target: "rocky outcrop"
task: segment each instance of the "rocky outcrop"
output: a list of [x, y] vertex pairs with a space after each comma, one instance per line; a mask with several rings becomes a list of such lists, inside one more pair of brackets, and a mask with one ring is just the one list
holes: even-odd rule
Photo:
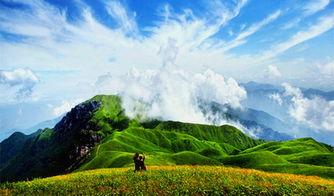
[[64, 143], [64, 140], [68, 140], [68, 151], [66, 152], [68, 161], [71, 165], [65, 170], [70, 171], [74, 169], [74, 165], [88, 154], [92, 148], [98, 144], [103, 137], [97, 133], [98, 129], [95, 123], [90, 122], [92, 117], [93, 113], [97, 111], [102, 104], [96, 101], [91, 101], [80, 104], [75, 107], [56, 125], [54, 129], [55, 133], [55, 139], [59, 142]]
[[95, 128], [90, 126], [93, 126], [89, 124], [85, 124], [91, 119], [93, 113], [99, 109], [100, 105], [102, 104], [96, 101], [91, 101], [89, 102], [82, 103], [73, 108], [70, 112], [66, 114], [60, 122], [56, 124], [55, 128], [55, 132], [57, 137], [60, 138], [64, 137], [65, 135], [72, 134], [72, 132], [77, 130], [79, 128], [88, 129]]
[[21, 148], [20, 152], [4, 164], [0, 169], [0, 181], [13, 181], [25, 179], [31, 179], [37, 177], [43, 177], [56, 175], [71, 172], [82, 165], [91, 151], [93, 147], [99, 144], [104, 137], [116, 130], [121, 131], [128, 127], [129, 121], [121, 106], [121, 101], [120, 97], [112, 95], [98, 95], [89, 100], [76, 106], [69, 112], [51, 129], [47, 128], [36, 133], [33, 137], [29, 138]]
[[[59, 123], [52, 129], [46, 129], [42, 130], [35, 136], [30, 138], [25, 144], [20, 153], [7, 163], [3, 164], [3, 168], [0, 168], [1, 177], [1, 181], [11, 180], [9, 181], [37, 177], [42, 177], [69, 172], [73, 170], [76, 166], [90, 151], [94, 147], [101, 141], [102, 137], [98, 132], [99, 130], [96, 124], [90, 121], [95, 113], [103, 103], [96, 101], [89, 101], [78, 105], [65, 115]], [[19, 134], [17, 138], [22, 138]]]

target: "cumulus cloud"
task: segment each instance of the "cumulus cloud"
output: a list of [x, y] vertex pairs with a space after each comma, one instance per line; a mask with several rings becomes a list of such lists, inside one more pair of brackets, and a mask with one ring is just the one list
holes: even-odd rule
[[240, 101], [247, 97], [246, 91], [238, 85], [237, 81], [232, 78], [225, 79], [222, 75], [216, 73], [211, 70], [207, 70], [207, 71], [201, 74], [195, 74], [194, 79], [196, 87], [196, 95], [203, 100], [208, 101], [213, 101], [222, 104], [227, 104], [233, 107], [241, 107]]
[[38, 77], [37, 76], [32, 70], [19, 68], [19, 69], [10, 70], [6, 71], [4, 70], [0, 70], [0, 84], [5, 85], [12, 87], [17, 87], [18, 89], [16, 93], [16, 97], [18, 98], [22, 98], [28, 96], [30, 96], [32, 92], [34, 87], [39, 81]]
[[133, 118], [140, 117], [143, 119], [152, 118], [158, 118], [166, 120], [173, 120], [197, 123], [213, 123], [202, 112], [199, 107], [199, 101], [212, 102], [216, 102], [223, 105], [227, 104], [233, 107], [241, 107], [240, 102], [247, 97], [246, 91], [232, 78], [225, 78], [221, 75], [210, 70], [205, 71], [204, 73], [190, 74], [172, 65], [167, 66], [163, 66], [158, 70], [147, 70], [143, 72], [133, 69], [128, 73], [119, 77], [103, 76], [104, 82], [99, 84], [97, 87], [100, 91], [121, 95], [124, 101], [123, 105], [128, 115]]
[[290, 116], [294, 118], [297, 122], [318, 130], [334, 131], [334, 101], [327, 101], [320, 97], [316, 96], [309, 99], [304, 97], [300, 89], [292, 86], [287, 83], [283, 83], [282, 85], [285, 89], [284, 95], [292, 102], [290, 106], [289, 111]]
[[278, 93], [272, 93], [274, 94], [270, 94], [269, 93], [268, 98], [271, 99], [277, 103], [277, 104], [282, 105], [283, 103], [283, 101], [280, 94]]

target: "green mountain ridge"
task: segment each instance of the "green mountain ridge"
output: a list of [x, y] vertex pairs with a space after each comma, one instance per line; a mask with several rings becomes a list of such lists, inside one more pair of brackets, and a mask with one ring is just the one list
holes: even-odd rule
[[[296, 139], [285, 142], [268, 142], [251, 138], [236, 128], [230, 125], [216, 126], [177, 122], [152, 120], [148, 122], [141, 122], [127, 117], [123, 108], [121, 97], [113, 95], [99, 95], [76, 106], [52, 129], [45, 129], [30, 139], [15, 153], [11, 152], [11, 158], [0, 165], [0, 173], [1, 181], [14, 181], [39, 177], [43, 177], [72, 172], [101, 168], [120, 167], [126, 167], [133, 166], [132, 156], [136, 152], [145, 152], [147, 158], [145, 163], [149, 166], [156, 165], [226, 165], [237, 167], [251, 168], [268, 171], [320, 176], [326, 178], [334, 178], [334, 148], [309, 138]], [[4, 142], [0, 142], [0, 155], [8, 153], [4, 147]]]

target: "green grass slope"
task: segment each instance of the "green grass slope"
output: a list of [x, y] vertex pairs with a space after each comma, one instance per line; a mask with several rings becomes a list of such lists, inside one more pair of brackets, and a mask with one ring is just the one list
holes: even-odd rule
[[111, 95], [98, 95], [86, 101], [87, 102], [96, 101], [102, 104], [96, 112], [94, 112], [89, 122], [97, 125], [99, 129], [99, 133], [103, 135], [104, 136], [109, 133], [111, 133], [116, 130], [122, 130], [128, 127], [130, 120], [125, 114], [124, 110], [122, 107], [122, 101], [120, 97], [119, 96]]
[[[251, 140], [247, 136], [238, 138], [231, 142], [223, 144], [224, 134], [233, 135], [238, 135], [240, 131], [230, 126], [223, 126], [219, 127], [211, 126], [206, 130], [203, 125], [175, 122], [179, 126], [183, 126], [181, 132], [174, 128], [170, 129], [164, 127], [159, 124], [153, 129], [146, 129], [142, 127], [131, 127], [125, 130], [118, 132], [114, 132], [103, 140], [99, 146], [95, 147], [93, 152], [85, 161], [78, 171], [98, 168], [115, 167], [129, 167], [132, 163], [132, 155], [136, 152], [145, 152], [147, 157], [146, 162], [147, 165], [221, 165], [221, 164], [246, 168], [251, 168], [270, 171], [272, 165], [272, 171], [285, 173], [289, 173], [311, 175], [317, 175], [326, 178], [333, 178], [333, 170], [332, 165], [333, 155], [328, 148], [310, 138], [306, 138], [284, 142], [266, 142], [242, 151], [236, 147], [235, 140], [247, 143]], [[215, 141], [208, 141], [209, 136], [214, 137], [215, 134]], [[262, 143], [255, 140], [254, 143]], [[226, 132], [229, 127], [231, 131]], [[193, 128], [197, 129], [195, 131], [191, 130]], [[304, 147], [305, 151], [300, 150]], [[174, 122], [166, 122], [170, 124]], [[242, 147], [245, 145], [238, 145]], [[285, 149], [289, 149], [284, 152]]]
[[175, 131], [191, 135], [201, 140], [205, 140], [212, 141], [219, 143], [226, 143], [231, 145], [239, 149], [244, 149], [249, 148], [261, 143], [259, 140], [255, 140], [249, 137], [236, 128], [232, 126], [227, 125], [221, 126], [216, 126], [196, 124], [177, 122], [170, 121], [166, 121], [159, 124], [156, 129]]
[[122, 101], [119, 96], [109, 95], [98, 95], [74, 108], [52, 129], [45, 129], [25, 143], [22, 151], [15, 155], [11, 155], [11, 159], [2, 164], [0, 170], [1, 180], [18, 180], [35, 177], [49, 176], [74, 171], [80, 171], [100, 168], [123, 167], [128, 167], [133, 165], [132, 155], [137, 152], [146, 154], [146, 164], [150, 166], [155, 165], [220, 165], [224, 164], [239, 167], [261, 169], [261, 170], [321, 176], [327, 178], [333, 178], [334, 154], [333, 147], [318, 142], [310, 138], [305, 138], [282, 142], [267, 142], [251, 138], [236, 128], [228, 125], [218, 126], [195, 124], [169, 121], [163, 122], [157, 120], [139, 123], [136, 119], [129, 119], [122, 107]]
[[261, 165], [266, 164], [286, 164], [289, 162], [288, 161], [281, 157], [271, 152], [267, 151], [262, 151], [260, 152], [255, 152], [244, 154], [237, 155], [233, 156], [226, 156], [220, 159], [221, 162], [225, 165], [230, 165], [237, 166], [245, 168], [255, 168]]
[[334, 167], [334, 157], [333, 153], [322, 153], [315, 151], [310, 151], [306, 152], [295, 154], [294, 155], [287, 158], [288, 161], [293, 163], [297, 163], [310, 164], [314, 165], [325, 166]]
[[270, 173], [249, 169], [242, 169], [217, 166], [153, 166], [148, 168], [148, 171], [134, 173], [131, 168], [103, 169], [93, 170], [57, 176], [25, 182], [12, 183], [8, 183], [0, 185], [0, 195], [230, 195], [234, 196], [245, 195], [312, 195], [316, 196], [329, 195], [334, 195], [334, 181], [322, 179], [318, 177], [310, 177], [288, 174]]
[[302, 138], [283, 142], [267, 142], [258, 146], [244, 150], [241, 154], [245, 154], [253, 152], [260, 152], [269, 151], [273, 153], [282, 157], [292, 163], [296, 163], [309, 164], [313, 165], [334, 167], [334, 158], [333, 147], [320, 143], [311, 138]]
[[318, 142], [311, 138], [299, 138], [301, 139], [297, 139], [284, 142], [280, 142], [276, 141], [272, 142], [267, 142], [265, 143], [252, 148], [250, 148], [244, 151], [244, 153], [247, 153], [257, 151], [271, 151], [276, 154], [283, 155], [289, 155], [297, 153], [309, 151], [313, 151], [327, 153], [332, 152], [332, 147], [323, 144]]
[[197, 139], [196, 137], [187, 134], [176, 132], [175, 130], [170, 131], [155, 129], [147, 129], [140, 127], [132, 127], [120, 132], [115, 132], [104, 139], [100, 145], [96, 147], [90, 157], [88, 157], [86, 163], [79, 170], [109, 167], [114, 167], [114, 158], [120, 156], [127, 156], [128, 158], [121, 162], [118, 166], [127, 166], [133, 162], [131, 158], [135, 152], [145, 152], [147, 155], [147, 164], [168, 165], [192, 165], [196, 164], [201, 165], [218, 165], [222, 164], [212, 157], [219, 157], [239, 150], [234, 147], [226, 143], [222, 144], [215, 142]]

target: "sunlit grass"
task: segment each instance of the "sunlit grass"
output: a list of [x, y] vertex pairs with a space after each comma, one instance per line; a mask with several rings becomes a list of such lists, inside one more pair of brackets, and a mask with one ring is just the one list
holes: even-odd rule
[[323, 179], [319, 177], [276, 173], [271, 173], [250, 169], [246, 169], [232, 168], [220, 166], [150, 166], [147, 172], [140, 172], [134, 173], [132, 168], [120, 168], [91, 170], [64, 175], [57, 176], [25, 182], [11, 183], [2, 184], [0, 195], [33, 195], [37, 194], [50, 195], [78, 195], [107, 194], [153, 195], [173, 195], [178, 194], [203, 195], [219, 195], [223, 194], [234, 195], [315, 195], [329, 195], [334, 194], [334, 181]]

